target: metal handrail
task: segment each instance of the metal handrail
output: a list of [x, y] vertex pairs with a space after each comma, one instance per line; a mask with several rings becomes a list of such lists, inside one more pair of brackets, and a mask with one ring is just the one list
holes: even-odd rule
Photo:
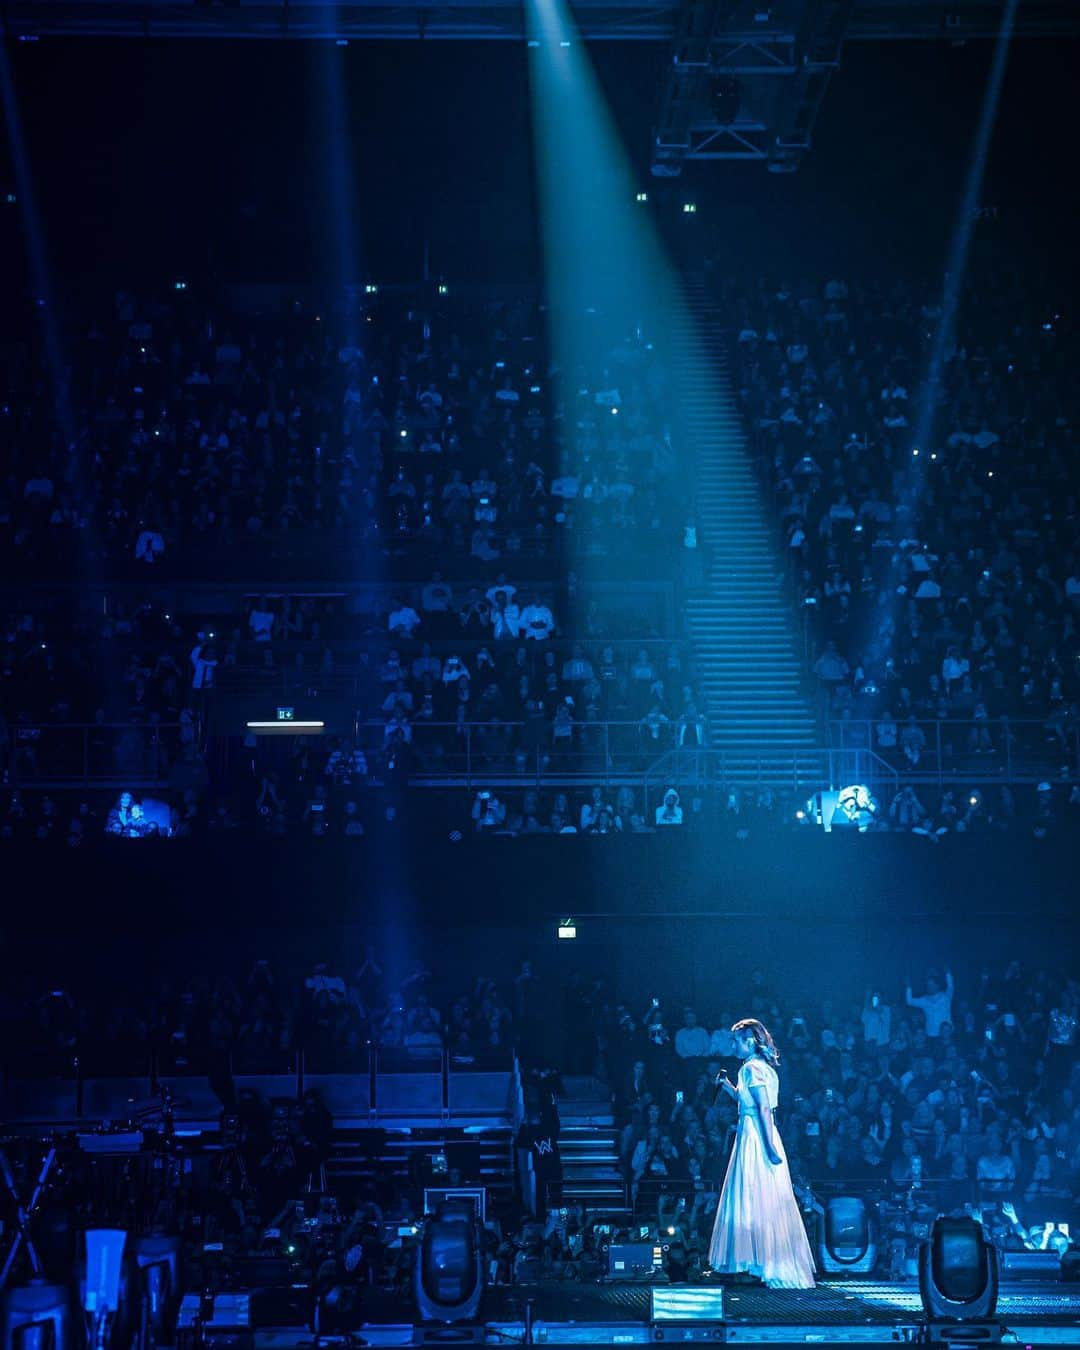
[[[912, 725], [906, 718], [895, 722], [879, 717], [828, 721], [829, 744], [844, 749], [878, 747], [872, 753], [894, 755], [905, 781], [930, 783], [998, 781], [1004, 783], [1036, 782], [1048, 778], [1071, 782], [1080, 780], [1080, 725], [1055, 724], [1054, 718], [1016, 718], [1005, 715], [994, 718], [928, 718], [915, 720], [923, 739], [905, 747], [904, 729]], [[896, 746], [881, 747], [877, 729], [887, 724], [896, 727]]]
[[[7, 764], [8, 782], [15, 787], [44, 783], [55, 783], [88, 786], [122, 781], [127, 786], [160, 786], [165, 780], [165, 764], [162, 753], [165, 742], [175, 736], [177, 746], [183, 725], [177, 722], [109, 722], [77, 723], [40, 721], [15, 724], [11, 729]], [[117, 733], [117, 744], [122, 734], [139, 733], [141, 744], [134, 756], [97, 773], [92, 767], [92, 739], [101, 733]], [[40, 772], [34, 769], [40, 745], [45, 756], [56, 743], [57, 737], [77, 737], [74, 760], [61, 769], [50, 766]], [[151, 758], [144, 759], [149, 750]]]
[[871, 751], [828, 747], [800, 751], [767, 749], [736, 755], [725, 749], [685, 746], [670, 750], [655, 761], [646, 771], [642, 780], [643, 800], [646, 819], [653, 808], [653, 795], [659, 784], [662, 792], [671, 787], [726, 790], [733, 787], [746, 786], [795, 791], [806, 790], [813, 792], [854, 783], [862, 783], [895, 791], [899, 784], [899, 774], [894, 767]]
[[[522, 785], [582, 781], [611, 787], [616, 780], [636, 780], [655, 749], [651, 732], [643, 719], [620, 721], [577, 721], [570, 724], [570, 736], [555, 738], [553, 721], [545, 717], [534, 722], [498, 722], [497, 728], [507, 739], [495, 760], [485, 759], [484, 734], [492, 731], [492, 722], [439, 722], [415, 721], [407, 725], [413, 747], [423, 747], [424, 732], [447, 733], [458, 746], [456, 755], [439, 765], [416, 765], [413, 776], [429, 783], [457, 781], [470, 790], [477, 782], [489, 785], [508, 780]], [[353, 726], [353, 744], [362, 751], [378, 753], [388, 741], [386, 720], [356, 720]], [[520, 732], [536, 725], [542, 736], [540, 743], [529, 748], [525, 767], [519, 767]], [[681, 733], [677, 720], [660, 729], [660, 738], [669, 743]]]
[[[417, 765], [414, 777], [432, 784], [508, 781], [521, 784], [587, 781], [610, 786], [614, 780], [641, 779], [646, 805], [658, 784], [717, 789], [738, 783], [796, 790], [863, 782], [896, 791], [900, 782], [946, 784], [1024, 783], [1041, 781], [1080, 782], [1080, 728], [1068, 727], [1055, 734], [1046, 719], [949, 719], [919, 723], [927, 740], [918, 759], [910, 763], [899, 745], [892, 755], [875, 748], [874, 729], [880, 718], [829, 723], [830, 745], [801, 751], [760, 749], [739, 753], [696, 743], [696, 728], [675, 718], [653, 735], [646, 719], [571, 722], [568, 735], [555, 737], [555, 721], [546, 717], [534, 721], [458, 722], [417, 720], [402, 723], [415, 748], [422, 750], [429, 736], [442, 757], [439, 762]], [[179, 748], [182, 724], [143, 722], [78, 723], [41, 721], [13, 726], [6, 766], [11, 786], [162, 786], [167, 781], [167, 750]], [[388, 719], [353, 717], [346, 740], [373, 757], [382, 751], [388, 740]], [[103, 734], [116, 738], [104, 751], [107, 762], [95, 767], [92, 740]], [[521, 734], [528, 727], [537, 733], [523, 767]], [[125, 750], [121, 739], [129, 732], [137, 739]], [[962, 745], [958, 742], [974, 732], [978, 743]], [[499, 738], [493, 751], [488, 738], [493, 731]]]

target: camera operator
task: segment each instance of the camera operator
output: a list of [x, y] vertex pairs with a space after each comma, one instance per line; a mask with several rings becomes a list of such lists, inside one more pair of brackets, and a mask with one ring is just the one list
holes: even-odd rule
[[562, 1166], [559, 1146], [560, 1120], [555, 1102], [554, 1079], [541, 1075], [535, 1081], [536, 1104], [530, 1109], [516, 1139], [524, 1203], [539, 1221], [545, 1220], [549, 1204], [556, 1203], [562, 1180]]
[[309, 1164], [309, 1172], [319, 1174], [320, 1178], [325, 1178], [325, 1168], [330, 1156], [333, 1131], [333, 1118], [318, 1088], [307, 1088], [304, 1093], [300, 1121], [300, 1147], [307, 1156], [304, 1161]]
[[276, 1112], [271, 1124], [271, 1146], [258, 1163], [258, 1188], [261, 1212], [266, 1220], [280, 1212], [300, 1192], [301, 1170], [288, 1118], [285, 1114]]

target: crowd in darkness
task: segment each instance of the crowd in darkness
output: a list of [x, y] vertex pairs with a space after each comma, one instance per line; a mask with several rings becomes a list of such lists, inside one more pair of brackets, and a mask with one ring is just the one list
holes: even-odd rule
[[[256, 822], [275, 832], [311, 822], [310, 804], [338, 789], [404, 786], [411, 772], [603, 773], [643, 767], [673, 744], [705, 738], [703, 703], [687, 647], [671, 640], [673, 620], [626, 595], [604, 603], [580, 586], [574, 568], [596, 559], [650, 558], [649, 579], [674, 568], [686, 502], [679, 501], [666, 374], [655, 345], [640, 333], [608, 333], [592, 311], [579, 320], [597, 327], [597, 367], [562, 378], [546, 350], [545, 315], [534, 303], [453, 299], [431, 288], [422, 295], [366, 297], [348, 320], [300, 311], [257, 318], [175, 294], [167, 306], [117, 296], [114, 313], [84, 329], [62, 409], [49, 385], [15, 363], [0, 425], [6, 475], [0, 486], [0, 553], [43, 580], [71, 569], [128, 583], [91, 609], [59, 591], [31, 609], [13, 603], [3, 618], [0, 749], [9, 785], [101, 779], [164, 784], [178, 832]], [[225, 686], [264, 703], [343, 699], [360, 735], [297, 746], [292, 756], [261, 756], [249, 742], [224, 775], [208, 715]], [[361, 605], [292, 588], [205, 613], [168, 586], [207, 569], [238, 576], [254, 554], [264, 568], [321, 558], [322, 575], [374, 578], [382, 587]], [[32, 794], [8, 805], [14, 833], [54, 832], [56, 820], [36, 821]], [[599, 723], [621, 723], [613, 738]]]
[[85, 1072], [147, 1073], [152, 1058], [159, 1074], [209, 1074], [225, 1105], [232, 1105], [229, 1075], [290, 1071], [296, 1051], [303, 1051], [309, 1072], [365, 1070], [369, 1046], [418, 1058], [438, 1057], [444, 1047], [460, 1061], [495, 1060], [506, 1066], [514, 1043], [514, 1014], [521, 1016], [532, 978], [527, 961], [504, 985], [481, 973], [466, 982], [443, 971], [437, 976], [419, 960], [390, 978], [382, 957], [370, 946], [352, 971], [343, 973], [333, 962], [317, 962], [303, 971], [259, 958], [238, 974], [198, 972], [175, 976], [164, 968], [152, 989], [110, 993], [103, 983], [89, 988], [39, 989], [29, 976], [13, 983], [3, 1010], [9, 1067], [38, 1076], [68, 1072], [77, 1059]]
[[[255, 317], [175, 296], [170, 305], [138, 303], [120, 294], [113, 313], [86, 328], [74, 354], [74, 374], [60, 426], [52, 391], [26, 373], [4, 405], [0, 437], [6, 472], [0, 487], [0, 554], [46, 572], [76, 555], [83, 563], [129, 559], [145, 570], [201, 554], [225, 558], [256, 546], [267, 560], [337, 541], [342, 565], [405, 553], [470, 559], [478, 572], [501, 556], [624, 553], [673, 541], [672, 450], [664, 369], [651, 342], [634, 335], [597, 333], [597, 350], [606, 354], [595, 371], [573, 371], [575, 393], [566, 404], [555, 395], [541, 309], [525, 302], [474, 302], [429, 294], [371, 298], [346, 321], [304, 312]], [[599, 316], [581, 315], [579, 321], [601, 327]]]
[[[369, 296], [348, 319], [299, 309], [259, 318], [176, 294], [167, 306], [118, 297], [112, 314], [84, 327], [63, 399], [30, 367], [12, 363], [0, 421], [0, 556], [43, 584], [36, 596], [2, 603], [0, 655], [0, 837], [86, 837], [119, 817], [126, 833], [229, 831], [358, 835], [400, 817], [411, 777], [464, 774], [476, 785], [458, 804], [456, 827], [481, 833], [638, 833], [668, 825], [718, 827], [738, 836], [793, 824], [801, 796], [687, 777], [672, 803], [644, 799], [640, 777], [669, 750], [710, 744], [705, 687], [677, 613], [643, 582], [678, 596], [696, 529], [663, 345], [641, 331], [601, 333], [597, 314], [597, 365], [564, 380], [545, 345], [546, 315], [531, 302], [461, 300], [430, 288], [426, 294]], [[916, 444], [923, 370], [938, 311], [910, 286], [833, 281], [753, 285], [712, 268], [713, 289], [731, 331], [740, 404], [762, 479], [775, 503], [793, 604], [810, 622], [813, 668], [833, 743], [871, 750], [899, 776], [856, 827], [913, 831], [929, 839], [980, 829], [1060, 830], [1077, 815], [1080, 756], [1075, 335], [1069, 319], [992, 278], [968, 287], [924, 445]], [[335, 701], [348, 710], [331, 735], [275, 748], [236, 736], [225, 754], [213, 714], [227, 693], [260, 709]], [[378, 580], [371, 593], [236, 586], [202, 610], [191, 578], [292, 567], [318, 556], [331, 576]], [[69, 811], [62, 785], [98, 780], [163, 800], [153, 817], [84, 791]], [[93, 606], [54, 583], [63, 574], [100, 577]], [[543, 777], [572, 775], [575, 789], [545, 789]], [[907, 771], [938, 777], [904, 786]], [[520, 790], [485, 786], [518, 777]]]
[[916, 767], [934, 752], [935, 724], [956, 718], [968, 724], [948, 731], [949, 753], [1005, 757], [1005, 717], [1039, 724], [1032, 735], [1044, 754], [1075, 772], [1080, 715], [1080, 594], [1077, 332], [1072, 319], [1032, 299], [1018, 279], [998, 276], [973, 280], [963, 301], [928, 417], [922, 415], [927, 360], [941, 309], [911, 286], [845, 283], [747, 286], [718, 276], [716, 288], [731, 317], [741, 410], [752, 431], [754, 451], [779, 516], [795, 604], [811, 610], [817, 647], [815, 668], [830, 718], [851, 723], [838, 731], [847, 745], [867, 744], [900, 766]]

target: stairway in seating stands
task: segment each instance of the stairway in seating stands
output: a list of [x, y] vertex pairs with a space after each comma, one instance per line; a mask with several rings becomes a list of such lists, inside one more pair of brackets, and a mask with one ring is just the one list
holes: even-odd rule
[[729, 782], [791, 782], [793, 758], [818, 744], [814, 713], [803, 686], [794, 619], [782, 586], [782, 566], [767, 508], [746, 447], [719, 313], [711, 309], [703, 278], [691, 276], [685, 281], [686, 311], [671, 335], [682, 430], [696, 465], [698, 526], [708, 563], [703, 586], [687, 593], [687, 627], [707, 701], [711, 748], [723, 752], [723, 777]]

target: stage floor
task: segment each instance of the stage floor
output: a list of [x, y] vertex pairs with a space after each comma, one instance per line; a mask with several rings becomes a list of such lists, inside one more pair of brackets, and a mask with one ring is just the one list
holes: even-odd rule
[[[537, 1344], [626, 1344], [656, 1341], [896, 1344], [924, 1339], [925, 1319], [917, 1285], [830, 1279], [807, 1291], [772, 1290], [739, 1283], [723, 1287], [723, 1316], [696, 1323], [666, 1324], [654, 1330], [651, 1320], [650, 1287], [673, 1288], [643, 1284], [581, 1285], [561, 1282], [487, 1289], [477, 1321], [475, 1339], [492, 1344], [526, 1343], [527, 1309], [531, 1306], [532, 1341]], [[1005, 1333], [1003, 1339], [1024, 1344], [1080, 1344], [1080, 1286], [1023, 1281], [1002, 1286], [994, 1319]], [[365, 1304], [364, 1340], [373, 1345], [419, 1345], [441, 1339], [435, 1326], [415, 1324], [400, 1300], [374, 1294]]]

